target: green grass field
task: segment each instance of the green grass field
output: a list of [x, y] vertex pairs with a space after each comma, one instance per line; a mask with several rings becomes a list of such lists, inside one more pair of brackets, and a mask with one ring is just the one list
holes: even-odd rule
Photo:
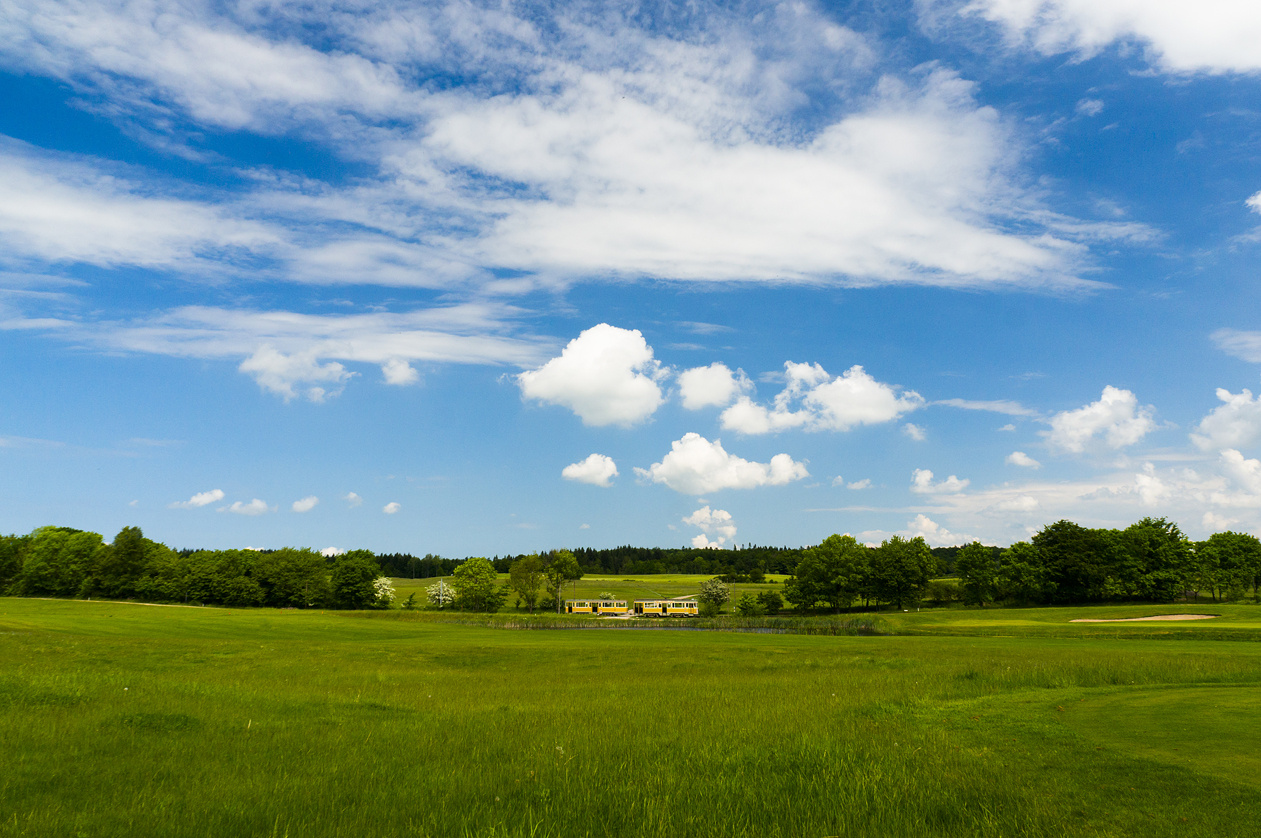
[[[839, 637], [687, 631], [517, 631], [453, 624], [428, 613], [235, 610], [0, 598], [0, 836], [666, 836], [1252, 836], [1261, 818], [1261, 649], [1260, 607], [957, 610], [884, 615], [893, 636]], [[1165, 610], [1225, 614], [1204, 623], [1071, 624], [1073, 615], [1135, 616]]]

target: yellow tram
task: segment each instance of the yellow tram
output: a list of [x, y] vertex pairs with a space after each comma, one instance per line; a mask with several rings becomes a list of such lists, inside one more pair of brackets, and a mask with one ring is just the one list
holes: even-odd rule
[[565, 600], [565, 613], [574, 614], [591, 614], [603, 616], [620, 616], [628, 614], [630, 610], [625, 600]]
[[635, 600], [633, 609], [636, 616], [686, 617], [694, 617], [699, 615], [699, 607], [696, 600], [689, 598], [680, 598], [678, 599], [648, 600]]

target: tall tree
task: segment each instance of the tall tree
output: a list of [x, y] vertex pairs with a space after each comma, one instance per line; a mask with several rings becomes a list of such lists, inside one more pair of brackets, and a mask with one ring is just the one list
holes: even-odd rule
[[1195, 556], [1197, 563], [1196, 577], [1200, 586], [1209, 588], [1215, 600], [1221, 597], [1244, 594], [1250, 586], [1255, 596], [1258, 573], [1261, 574], [1261, 541], [1252, 535], [1235, 532], [1214, 533], [1206, 540], [1195, 544]]
[[375, 582], [382, 575], [378, 564], [370, 551], [352, 551], [336, 557], [331, 571], [329, 584], [332, 603], [338, 608], [351, 609], [366, 609], [376, 604], [378, 598]]
[[510, 567], [509, 574], [509, 584], [512, 589], [526, 605], [529, 613], [533, 614], [539, 598], [547, 581], [544, 563], [541, 557], [537, 554], [531, 554], [517, 559]]
[[922, 537], [904, 539], [899, 536], [892, 536], [872, 552], [871, 575], [874, 593], [878, 599], [892, 603], [898, 608], [917, 602], [935, 570], [935, 562], [930, 549]]
[[1146, 517], [1123, 530], [1118, 537], [1119, 556], [1117, 577], [1123, 580], [1127, 595], [1140, 599], [1164, 602], [1171, 602], [1184, 594], [1194, 577], [1195, 564], [1193, 545], [1175, 524], [1163, 518]]
[[996, 567], [993, 550], [976, 540], [957, 551], [954, 558], [955, 570], [960, 579], [964, 604], [982, 605], [994, 599]]
[[582, 578], [583, 572], [573, 553], [567, 550], [559, 550], [548, 554], [545, 572], [547, 582], [546, 586], [548, 593], [555, 599], [557, 614], [563, 610], [562, 594], [565, 587]]
[[1100, 601], [1104, 598], [1109, 576], [1118, 565], [1117, 535], [1114, 531], [1089, 529], [1067, 520], [1061, 520], [1043, 528], [1031, 540], [1037, 551], [1046, 575], [1046, 592], [1051, 602], [1066, 603]]
[[496, 590], [497, 573], [490, 561], [482, 557], [467, 558], [453, 573], [452, 586], [455, 590], [455, 604], [458, 608], [471, 611], [494, 612], [502, 605], [504, 593]]
[[796, 608], [807, 611], [822, 603], [838, 613], [842, 608], [848, 608], [860, 591], [864, 580], [870, 571], [869, 548], [857, 542], [852, 536], [833, 534], [818, 545], [805, 549], [793, 575], [785, 582], [784, 596]]

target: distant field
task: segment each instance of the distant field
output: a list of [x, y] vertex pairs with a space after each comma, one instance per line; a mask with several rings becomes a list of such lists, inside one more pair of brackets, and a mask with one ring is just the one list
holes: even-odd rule
[[920, 636], [837, 637], [685, 631], [514, 631], [445, 623], [427, 613], [234, 610], [0, 598], [0, 836], [823, 836], [1252, 836], [1261, 812], [1261, 643], [1241, 642], [1261, 634], [1258, 606], [1202, 606], [1221, 620], [1177, 625], [1168, 623], [1070, 624], [1071, 617], [1197, 610], [1134, 607], [915, 612], [884, 615], [888, 628]]
[[[677, 597], [697, 594], [701, 583], [712, 577], [701, 575], [669, 574], [633, 576], [588, 574], [566, 589], [563, 598], [570, 599], [594, 598], [601, 593], [611, 593], [615, 598], [628, 600]], [[768, 573], [766, 583], [739, 583], [730, 585], [733, 601], [745, 593], [755, 594], [767, 590], [782, 590], [782, 582], [787, 576]], [[415, 591], [418, 600], [423, 601], [427, 587], [437, 582], [438, 578], [420, 579], [393, 578], [399, 602]], [[510, 594], [503, 611], [514, 612], [515, 595]], [[499, 574], [500, 583], [507, 583], [508, 574]], [[450, 577], [444, 577], [442, 581], [451, 582]], [[730, 603], [725, 610], [732, 609]]]

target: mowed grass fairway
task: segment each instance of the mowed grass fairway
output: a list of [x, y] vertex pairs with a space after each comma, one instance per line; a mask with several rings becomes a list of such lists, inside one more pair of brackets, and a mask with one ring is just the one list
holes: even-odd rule
[[[1252, 836], [1261, 825], [1261, 642], [1215, 639], [1213, 621], [1176, 627], [1186, 639], [1141, 639], [1144, 628], [1159, 636], [1170, 624], [1126, 624], [1124, 637], [1097, 634], [1099, 624], [1064, 627], [1079, 610], [958, 611], [891, 615], [889, 627], [935, 632], [919, 636], [837, 637], [685, 631], [519, 631], [444, 623], [427, 614], [239, 610], [0, 598], [0, 836], [621, 836], [904, 836], [947, 835]], [[1032, 619], [1033, 632], [1008, 624], [983, 629], [1014, 636], [951, 636], [951, 613], [967, 633], [982, 614]], [[1256, 608], [1203, 605], [1205, 613], [1230, 613], [1241, 638]], [[1051, 623], [1077, 635], [1040, 636], [1038, 626]], [[1135, 616], [1153, 609], [1111, 608], [1112, 616]]]

